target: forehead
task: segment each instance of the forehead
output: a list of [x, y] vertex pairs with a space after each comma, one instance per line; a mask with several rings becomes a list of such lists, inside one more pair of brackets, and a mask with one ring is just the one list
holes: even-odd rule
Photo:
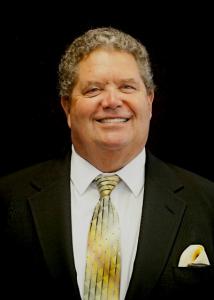
[[109, 75], [111, 74], [117, 76], [127, 75], [131, 75], [139, 76], [139, 70], [138, 65], [133, 55], [127, 52], [113, 49], [96, 49], [89, 54], [81, 60], [78, 66], [77, 73], [79, 77], [92, 76], [101, 76], [107, 73]]

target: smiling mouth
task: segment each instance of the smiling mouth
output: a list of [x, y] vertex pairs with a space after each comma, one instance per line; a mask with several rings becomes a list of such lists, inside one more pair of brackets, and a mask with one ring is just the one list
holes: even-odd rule
[[113, 124], [118, 123], [124, 123], [128, 121], [130, 119], [128, 118], [103, 118], [105, 119], [96, 120], [100, 123], [106, 123], [104, 124], [111, 123], [115, 123]]

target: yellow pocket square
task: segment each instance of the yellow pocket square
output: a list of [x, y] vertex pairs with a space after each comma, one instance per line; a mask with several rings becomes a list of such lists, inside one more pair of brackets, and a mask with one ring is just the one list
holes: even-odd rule
[[203, 246], [202, 245], [198, 245], [194, 244], [196, 245], [191, 245], [185, 249], [180, 258], [178, 265], [178, 267], [201, 266], [206, 265], [210, 265], [207, 255]]

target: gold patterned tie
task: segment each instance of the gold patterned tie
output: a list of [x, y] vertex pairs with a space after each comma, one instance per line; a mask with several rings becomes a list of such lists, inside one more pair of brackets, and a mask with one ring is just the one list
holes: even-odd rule
[[121, 179], [116, 175], [108, 176], [98, 175], [95, 180], [100, 194], [100, 199], [95, 208], [92, 219], [89, 232], [86, 266], [84, 289], [84, 300], [92, 300], [96, 299], [103, 300], [107, 299], [110, 300], [119, 300], [120, 282], [121, 261], [120, 252], [120, 239], [119, 220], [118, 215], [110, 199], [110, 193]]

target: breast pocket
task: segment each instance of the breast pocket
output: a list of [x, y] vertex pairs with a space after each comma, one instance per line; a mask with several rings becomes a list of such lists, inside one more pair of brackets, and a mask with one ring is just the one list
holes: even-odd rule
[[204, 266], [202, 267], [174, 267], [173, 269], [173, 273], [175, 284], [176, 282], [177, 289], [183, 293], [187, 296], [187, 295], [191, 297], [195, 296], [196, 298], [194, 299], [198, 299], [203, 296], [207, 295], [211, 292], [211, 288], [213, 291], [214, 277], [214, 268], [211, 266]]

